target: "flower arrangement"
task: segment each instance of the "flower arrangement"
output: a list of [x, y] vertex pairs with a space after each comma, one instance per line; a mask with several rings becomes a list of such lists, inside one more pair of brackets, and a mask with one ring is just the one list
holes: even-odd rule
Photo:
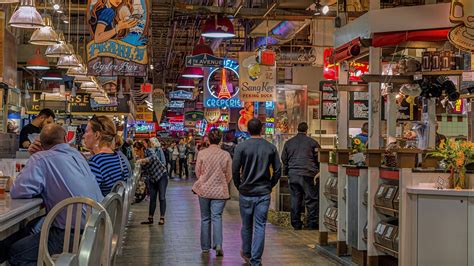
[[451, 187], [455, 189], [463, 189], [467, 187], [465, 175], [467, 165], [474, 162], [474, 143], [470, 141], [463, 141], [445, 140], [447, 141], [441, 140], [441, 142], [434, 152], [427, 153], [428, 155], [441, 158], [442, 160], [441, 164], [444, 169], [451, 172], [450, 181]]
[[351, 150], [350, 163], [354, 165], [365, 165], [365, 155], [362, 153], [365, 152], [367, 148], [365, 144], [362, 142], [360, 138], [356, 137], [352, 138], [351, 139]]
[[352, 153], [358, 153], [366, 151], [366, 146], [359, 138], [355, 137], [350, 139], [352, 140], [351, 141]]

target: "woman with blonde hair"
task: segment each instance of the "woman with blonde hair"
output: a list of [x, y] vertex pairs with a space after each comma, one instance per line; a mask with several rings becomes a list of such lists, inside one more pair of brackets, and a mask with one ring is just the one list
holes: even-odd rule
[[105, 116], [94, 116], [88, 122], [83, 139], [84, 145], [93, 155], [89, 160], [89, 165], [98, 183], [102, 193], [105, 197], [109, 193], [117, 181], [125, 181], [130, 175], [126, 161], [115, 151], [115, 147], [117, 135], [115, 124], [111, 119]]
[[208, 133], [209, 147], [201, 150], [198, 154], [195, 168], [197, 180], [193, 186], [193, 192], [199, 196], [199, 201], [201, 213], [201, 246], [202, 252], [207, 253], [211, 248], [211, 224], [212, 226], [212, 246], [216, 251], [216, 256], [223, 256], [222, 243], [222, 215], [225, 203], [230, 197], [228, 186], [232, 176], [232, 161], [229, 153], [223, 150], [218, 146], [222, 138], [222, 132], [218, 129], [214, 128]]
[[167, 172], [165, 157], [160, 144], [156, 137], [146, 141], [147, 145], [145, 150], [144, 159], [137, 161], [143, 165], [144, 175], [146, 176], [147, 186], [149, 192], [150, 198], [148, 221], [141, 222], [141, 224], [149, 225], [154, 223], [154, 214], [157, 206], [157, 198], [159, 199], [160, 207], [160, 219], [158, 224], [162, 226], [165, 222], [166, 202], [166, 192], [169, 176]]

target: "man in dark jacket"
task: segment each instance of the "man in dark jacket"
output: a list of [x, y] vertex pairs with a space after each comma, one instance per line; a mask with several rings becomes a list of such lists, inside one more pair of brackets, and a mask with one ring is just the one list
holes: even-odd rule
[[319, 165], [317, 152], [320, 147], [319, 143], [313, 139], [307, 136], [308, 125], [304, 122], [298, 125], [298, 134], [286, 142], [282, 152], [283, 174], [288, 175], [289, 181], [289, 186], [291, 198], [291, 224], [295, 230], [301, 230], [303, 224], [301, 220], [301, 214], [303, 210], [303, 197], [304, 199], [308, 214], [306, 228], [311, 229], [318, 229], [319, 203], [319, 179], [314, 181], [315, 177], [319, 171]]
[[252, 265], [261, 265], [261, 258], [264, 250], [265, 234], [265, 228], [270, 202], [270, 194], [273, 187], [277, 184], [281, 174], [281, 169], [279, 156], [276, 147], [261, 137], [262, 124], [260, 120], [256, 119], [251, 119], [247, 125], [251, 138], [237, 145], [234, 152], [232, 170], [234, 183], [240, 193], [240, 197], [239, 201], [242, 224], [241, 234], [242, 240], [242, 248], [241, 255], [246, 262]]

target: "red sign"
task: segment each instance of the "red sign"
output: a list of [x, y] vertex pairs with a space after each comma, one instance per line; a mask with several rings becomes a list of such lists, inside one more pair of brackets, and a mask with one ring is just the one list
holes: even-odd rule
[[144, 93], [152, 93], [153, 89], [153, 85], [150, 83], [145, 83], [141, 85], [141, 92]]
[[271, 50], [263, 50], [259, 52], [259, 54], [260, 64], [263, 65], [271, 66], [275, 66], [276, 56], [275, 52]]
[[[334, 63], [334, 48], [326, 48], [324, 51], [324, 66], [323, 75], [326, 80], [338, 80], [339, 64]], [[369, 67], [368, 63], [362, 62], [349, 62], [349, 81], [356, 82], [361, 82], [362, 80], [361, 76], [369, 71]]]

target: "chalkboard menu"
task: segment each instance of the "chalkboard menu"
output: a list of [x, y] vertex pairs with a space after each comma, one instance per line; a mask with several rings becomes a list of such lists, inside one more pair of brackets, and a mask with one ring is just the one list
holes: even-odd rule
[[321, 81], [320, 83], [321, 99], [321, 119], [324, 120], [335, 120], [337, 117], [337, 94], [336, 85], [334, 81]]
[[350, 95], [349, 106], [350, 110], [349, 117], [350, 115], [350, 120], [367, 120], [369, 115], [369, 93], [367, 92], [351, 92]]

